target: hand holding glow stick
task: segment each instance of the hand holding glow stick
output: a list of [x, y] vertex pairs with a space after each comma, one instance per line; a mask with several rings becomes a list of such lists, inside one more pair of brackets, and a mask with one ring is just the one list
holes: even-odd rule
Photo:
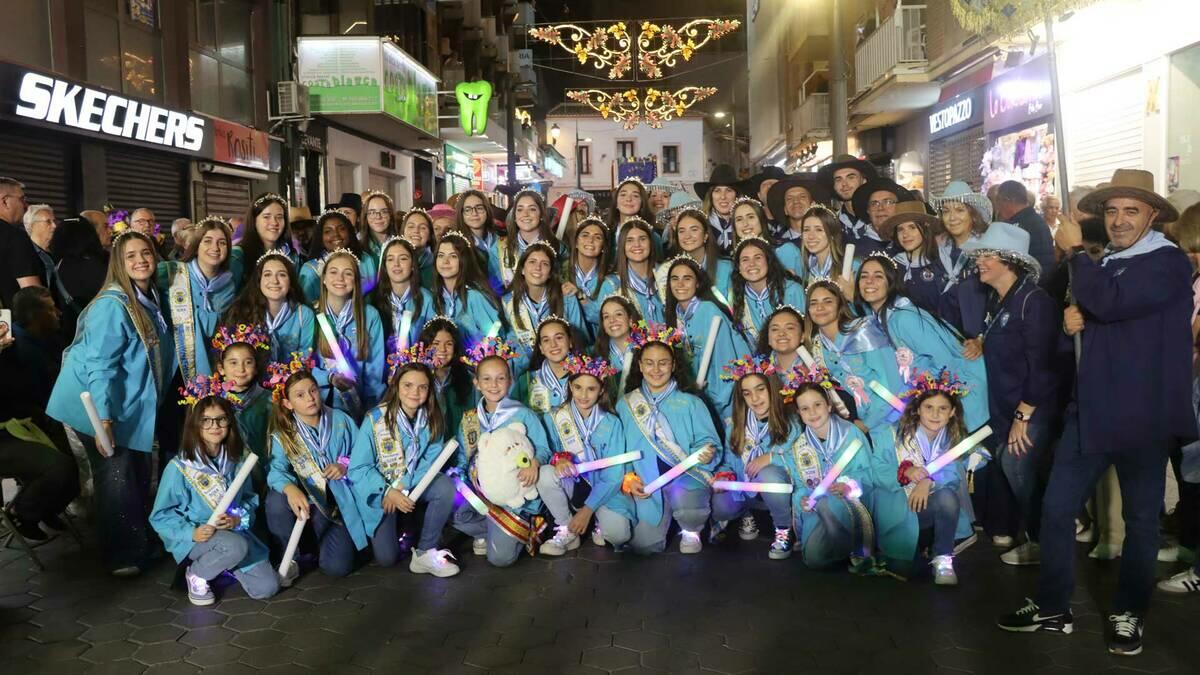
[[839, 458], [809, 495], [809, 505], [814, 504], [817, 499], [825, 495], [830, 487], [840, 476], [854, 458], [863, 445], [860, 439], [853, 439]]
[[574, 203], [574, 199], [570, 197], [566, 197], [562, 213], [560, 215], [559, 221], [556, 232], [556, 238], [561, 241], [563, 238], [566, 226], [570, 216]]
[[218, 519], [226, 513], [239, 493], [245, 481], [258, 461], [258, 454], [248, 453], [234, 478], [230, 483], [207, 521], [207, 525], [216, 526]]
[[107, 458], [111, 458], [114, 454], [114, 448], [108, 432], [105, 428], [100, 418], [92, 397], [89, 392], [85, 391], [80, 394], [81, 401], [92, 425], [97, 449], [101, 455]]
[[715, 347], [715, 343], [718, 331], [720, 327], [720, 315], [716, 315], [711, 320], [706, 342], [699, 366], [696, 383], [698, 387], [703, 387], [707, 377], [707, 372], [711, 363]]
[[639, 451], [633, 451], [611, 457], [577, 463], [575, 467], [576, 472], [580, 474], [623, 464], [639, 460], [643, 454]]
[[413, 318], [413, 312], [410, 310], [406, 310], [402, 313], [398, 336], [398, 346], [400, 350], [408, 349]]
[[693, 453], [651, 482], [643, 487], [643, 492], [648, 495], [653, 493], [700, 463], [700, 456], [708, 448], [704, 448]]
[[296, 519], [278, 569], [278, 575], [282, 578], [286, 577], [290, 567], [294, 563], [293, 560], [308, 517], [303, 517]]
[[455, 477], [456, 489], [467, 501], [476, 512], [482, 515], [487, 515], [489, 511], [487, 504], [466, 485], [465, 482]]
[[971, 451], [984, 439], [993, 433], [989, 425], [985, 425], [946, 452], [927, 463], [925, 470], [931, 476], [959, 458]]
[[317, 317], [317, 322], [326, 341], [329, 345], [332, 353], [336, 368], [341, 375], [353, 381], [356, 379], [356, 374], [351, 368], [338, 340], [336, 338], [327, 316], [323, 311]]
[[458, 448], [458, 442], [452, 439], [445, 444], [441, 452], [427, 471], [411, 491], [412, 492], [404, 491], [407, 497], [415, 503], [436, 477], [448, 459], [455, 453]]
[[905, 408], [905, 404], [897, 397], [893, 394], [883, 385], [876, 380], [871, 380], [868, 385], [873, 391], [887, 402], [897, 411], [903, 412]]
[[852, 280], [852, 267], [856, 246], [852, 243], [846, 245], [844, 251], [844, 258], [841, 273], [843, 278], [847, 280]]
[[790, 494], [793, 490], [792, 484], [788, 483], [763, 483], [736, 481], [717, 480], [712, 483], [712, 487], [717, 490], [751, 492], [760, 492], [782, 494]]

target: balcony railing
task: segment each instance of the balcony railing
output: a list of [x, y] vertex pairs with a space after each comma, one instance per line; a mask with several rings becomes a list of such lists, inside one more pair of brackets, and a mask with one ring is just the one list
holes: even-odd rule
[[855, 57], [856, 93], [861, 93], [871, 87], [876, 81], [898, 69], [918, 70], [927, 63], [925, 44], [925, 5], [905, 5], [897, 8], [896, 12], [881, 24], [877, 30], [866, 38], [857, 48]]
[[793, 109], [792, 128], [792, 137], [793, 141], [803, 138], [827, 138], [830, 130], [830, 103], [829, 94], [825, 93], [809, 94], [797, 108]]

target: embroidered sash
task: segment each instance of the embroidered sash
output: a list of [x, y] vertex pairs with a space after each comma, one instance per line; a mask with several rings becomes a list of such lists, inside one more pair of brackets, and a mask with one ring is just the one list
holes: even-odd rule
[[294, 471], [299, 478], [303, 489], [324, 516], [332, 520], [337, 518], [336, 507], [330, 504], [327, 481], [307, 445], [300, 439], [295, 431], [275, 433], [275, 437], [280, 443]]
[[[642, 434], [654, 449], [657, 456], [670, 466], [678, 464], [684, 460], [689, 455], [680, 448], [677, 453], [675, 449], [668, 447], [662, 447], [657, 439], [653, 437], [648, 428], [648, 423], [651, 413], [650, 405], [641, 390], [635, 390], [625, 395], [635, 420]], [[686, 473], [703, 485], [710, 485], [714, 479], [712, 473], [696, 465]]]
[[531, 373], [527, 375], [529, 383], [529, 407], [533, 410], [539, 413], [545, 413], [550, 411], [551, 403], [551, 393], [549, 389], [539, 381], [537, 377]]
[[481, 429], [477, 411], [474, 409], [464, 412], [460, 427], [466, 445], [465, 450], [468, 461], [472, 460], [478, 449], [478, 445]]
[[185, 382], [196, 377], [196, 341], [194, 319], [195, 313], [190, 290], [191, 285], [189, 273], [186, 264], [175, 265], [175, 270], [168, 289], [168, 300], [175, 340], [175, 349], [178, 360], [178, 365], [181, 376]]
[[507, 239], [502, 237], [497, 239], [496, 246], [497, 244], [498, 265], [502, 282], [505, 288], [509, 286], [515, 276], [517, 260], [515, 256], [512, 267], [507, 266], [506, 262], [508, 247]]
[[[552, 418], [561, 443], [564, 449], [572, 454], [579, 460], [588, 459], [586, 449], [583, 443], [582, 436], [576, 424], [569, 408], [569, 403], [560, 406], [553, 411]], [[597, 410], [592, 414], [599, 414]]]
[[[532, 318], [527, 308], [522, 304], [514, 310], [514, 305], [518, 305], [514, 295], [508, 303], [502, 303], [508, 323], [512, 328], [519, 343], [528, 348], [532, 348], [535, 340], [534, 332], [537, 324]], [[516, 312], [520, 312], [521, 323], [527, 328], [520, 328], [516, 318]]]
[[204, 472], [188, 466], [178, 461], [174, 461], [177, 467], [194, 490], [200, 495], [211, 510], [215, 510], [226, 490], [227, 482], [224, 477], [213, 473]]
[[387, 416], [385, 411], [372, 425], [375, 442], [378, 467], [387, 482], [391, 486], [397, 486], [407, 472], [407, 464], [404, 449], [404, 444], [396, 441], [387, 422]]
[[530, 555], [536, 555], [537, 546], [541, 534], [546, 526], [545, 518], [537, 514], [531, 519], [527, 520], [514, 512], [491, 502], [483, 493], [478, 481], [476, 465], [472, 460], [469, 469], [470, 481], [475, 492], [486, 505], [488, 510], [487, 517], [499, 527], [505, 533], [523, 544]]
[[748, 336], [751, 343], [755, 343], [758, 338], [759, 329], [755, 326], [754, 317], [748, 298], [743, 297], [743, 307], [741, 320], [744, 333]]

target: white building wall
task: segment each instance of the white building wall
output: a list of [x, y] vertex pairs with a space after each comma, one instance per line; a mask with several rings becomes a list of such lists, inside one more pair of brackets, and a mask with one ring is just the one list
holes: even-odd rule
[[[361, 193], [369, 189], [377, 189], [388, 193], [392, 198], [397, 209], [406, 210], [412, 206], [413, 173], [414, 169], [412, 156], [390, 147], [375, 143], [333, 128], [328, 128], [327, 185], [326, 203], [336, 202], [344, 192]], [[396, 155], [395, 170], [384, 168], [381, 162], [381, 153], [386, 151]]]
[[786, 3], [779, 0], [749, 0], [746, 21], [749, 78], [748, 83], [748, 107], [750, 115], [749, 154], [751, 163], [757, 163], [774, 147], [786, 140], [786, 116], [789, 110], [786, 93], [780, 91], [780, 69], [788, 66], [782, 59], [782, 46], [786, 23], [782, 21], [787, 11]]

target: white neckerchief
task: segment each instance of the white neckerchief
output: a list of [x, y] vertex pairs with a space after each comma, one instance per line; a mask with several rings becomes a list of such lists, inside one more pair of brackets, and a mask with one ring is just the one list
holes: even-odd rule
[[478, 418], [480, 423], [481, 431], [490, 433], [501, 429], [523, 406], [519, 403], [507, 397], [497, 404], [495, 412], [490, 413], [486, 411], [485, 401], [481, 398], [476, 407]]
[[310, 451], [320, 469], [325, 468], [330, 458], [326, 456], [332, 432], [332, 416], [329, 412], [328, 408], [322, 407], [319, 418], [317, 429], [311, 428], [300, 419], [298, 415], [293, 414], [293, 423], [299, 435]]
[[566, 384], [554, 372], [549, 361], [545, 359], [534, 375], [537, 381], [551, 391], [557, 401], [565, 400], [566, 394]]
[[917, 444], [926, 465], [938, 456], [944, 453], [948, 448], [949, 439], [948, 438], [947, 427], [943, 427], [938, 433], [932, 441], [928, 439], [924, 429], [918, 426], [915, 433]]
[[597, 406], [593, 406], [588, 417], [584, 419], [573, 401], [569, 405], [572, 417], [579, 431], [585, 455], [584, 460], [596, 460], [596, 454], [591, 442], [592, 437], [606, 413]]
[[664, 389], [657, 394], [652, 393], [644, 382], [641, 386], [641, 390], [651, 409], [651, 413], [647, 421], [647, 429], [650, 434], [651, 439], [656, 441], [660, 433], [673, 443], [674, 437], [670, 425], [662, 422], [662, 416], [658, 406], [668, 397], [677, 390], [677, 382], [672, 378]]
[[1112, 260], [1127, 259], [1152, 252], [1162, 248], [1172, 248], [1177, 246], [1168, 240], [1161, 232], [1150, 230], [1141, 238], [1130, 247], [1117, 251], [1113, 250], [1110, 244], [1106, 249], [1100, 263], [1102, 267]]
[[748, 447], [749, 453], [745, 458], [745, 462], [750, 462], [768, 451], [769, 423], [761, 422], [749, 408], [746, 413], [745, 442]]

